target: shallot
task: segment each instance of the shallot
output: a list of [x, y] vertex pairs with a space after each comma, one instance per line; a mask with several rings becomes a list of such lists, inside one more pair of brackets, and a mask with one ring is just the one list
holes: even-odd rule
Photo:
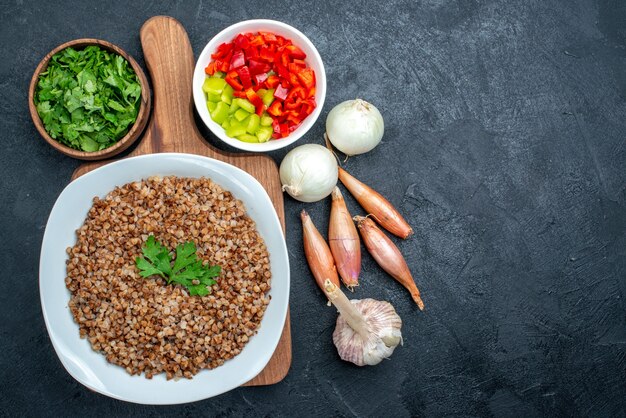
[[377, 263], [389, 274], [409, 291], [414, 301], [418, 306], [420, 310], [424, 310], [424, 304], [421, 298], [420, 292], [416, 285], [406, 262], [404, 258], [397, 247], [376, 225], [369, 217], [355, 216], [353, 221], [356, 221], [365, 245], [368, 250]]
[[364, 209], [384, 228], [388, 231], [397, 236], [404, 239], [413, 234], [412, 228], [390, 202], [377, 192], [368, 186], [358, 180], [342, 168], [338, 168], [339, 179], [355, 198]]
[[313, 223], [310, 217], [306, 211], [302, 209], [301, 218], [303, 229], [303, 239], [305, 256], [312, 273], [319, 287], [325, 292], [324, 282], [328, 279], [337, 286], [339, 286], [339, 281], [334, 260], [329, 247]]
[[361, 253], [359, 236], [346, 205], [341, 192], [336, 186], [331, 194], [332, 198], [328, 236], [329, 245], [339, 274], [344, 284], [351, 290], [353, 287], [358, 286], [358, 280], [361, 268]]

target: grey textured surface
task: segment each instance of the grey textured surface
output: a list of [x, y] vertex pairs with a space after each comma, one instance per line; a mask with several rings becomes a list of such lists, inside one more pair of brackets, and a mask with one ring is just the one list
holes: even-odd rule
[[[190, 416], [477, 416], [626, 416], [626, 3], [622, 1], [422, 1], [362, 2], [352, 5], [329, 2], [195, 2], [7, 2], [2, 0], [0, 34], [3, 58], [0, 64], [1, 195], [0, 308], [0, 416], [157, 416], [175, 414]], [[286, 379], [275, 386], [239, 389], [210, 400], [183, 406], [147, 407], [115, 401], [86, 390], [66, 373], [51, 347], [42, 318], [37, 285], [39, 249], [49, 210], [79, 163], [54, 151], [39, 138], [27, 112], [27, 85], [37, 63], [53, 46], [80, 37], [99, 37], [120, 45], [143, 64], [138, 32], [144, 20], [156, 14], [172, 15], [186, 27], [196, 55], [220, 29], [243, 19], [262, 17], [279, 19], [300, 28], [315, 43], [326, 64], [329, 94], [319, 122], [301, 142], [320, 142], [326, 113], [338, 102], [359, 96], [376, 104], [383, 113], [387, 128], [382, 144], [371, 153], [348, 160], [347, 170], [374, 186], [400, 208], [416, 231], [415, 237], [399, 243], [422, 291], [428, 311], [419, 313], [404, 290], [377, 267], [369, 255], [364, 255], [362, 284], [355, 296], [391, 300], [402, 318], [405, 343], [390, 360], [374, 368], [359, 369], [340, 361], [330, 339], [336, 314], [324, 304], [304, 262], [298, 214], [305, 207], [321, 231], [327, 228], [329, 202], [305, 205], [286, 198], [287, 236], [293, 279], [291, 302], [294, 365]], [[352, 213], [360, 212], [355, 201], [347, 198]], [[272, 153], [278, 163], [286, 151]], [[204, 129], [209, 141], [220, 146]]]

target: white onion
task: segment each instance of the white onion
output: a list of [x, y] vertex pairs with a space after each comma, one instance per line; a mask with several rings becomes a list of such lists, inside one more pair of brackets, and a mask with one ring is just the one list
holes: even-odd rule
[[375, 106], [361, 99], [345, 101], [337, 105], [329, 112], [326, 122], [326, 132], [331, 143], [340, 151], [349, 156], [360, 154], [370, 151], [380, 143], [384, 133], [384, 123], [382, 115]]
[[338, 179], [338, 169], [337, 162], [334, 155], [326, 148], [320, 145], [312, 144], [306, 144], [297, 147], [292, 150], [286, 155], [281, 164], [279, 172], [283, 190], [296, 199], [303, 202], [314, 202], [322, 199], [326, 197], [333, 191]]

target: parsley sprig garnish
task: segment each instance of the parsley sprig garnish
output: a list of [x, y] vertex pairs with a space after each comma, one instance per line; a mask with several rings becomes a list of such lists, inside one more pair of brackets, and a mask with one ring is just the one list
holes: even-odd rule
[[213, 266], [204, 265], [202, 261], [196, 256], [196, 246], [194, 242], [188, 242], [178, 245], [175, 250], [176, 256], [173, 266], [169, 250], [154, 238], [151, 234], [142, 248], [143, 257], [136, 257], [136, 265], [144, 278], [156, 275], [163, 277], [169, 283], [177, 283], [187, 288], [190, 295], [206, 296], [211, 292], [209, 286], [218, 283], [213, 278], [218, 277], [221, 271], [221, 267], [217, 265]]

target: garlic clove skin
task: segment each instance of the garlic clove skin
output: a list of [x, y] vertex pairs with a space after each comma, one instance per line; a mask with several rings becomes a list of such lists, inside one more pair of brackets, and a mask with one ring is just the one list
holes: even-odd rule
[[358, 333], [347, 323], [343, 316], [338, 317], [335, 330], [333, 334], [333, 341], [341, 358], [359, 366], [374, 365], [391, 356], [396, 346], [402, 343], [401, 329], [402, 321], [391, 304], [387, 302], [383, 302], [368, 298], [368, 299], [350, 301], [364, 318], [367, 325], [367, 333]]

